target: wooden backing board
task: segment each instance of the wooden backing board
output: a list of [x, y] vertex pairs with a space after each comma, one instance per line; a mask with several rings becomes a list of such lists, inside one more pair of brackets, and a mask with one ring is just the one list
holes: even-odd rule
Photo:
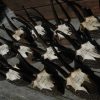
[[[19, 14], [25, 16], [25, 14], [22, 8], [23, 4], [26, 8], [34, 7], [38, 9], [47, 19], [53, 19], [54, 18], [50, 4], [50, 0], [3, 0], [7, 6], [13, 10], [16, 14]], [[78, 1], [82, 6], [86, 6], [90, 8], [91, 8], [95, 16], [96, 15], [100, 15], [99, 0], [80, 0], [82, 1]], [[65, 3], [64, 4], [61, 0], [59, 1], [63, 3], [62, 4], [66, 9], [67, 13], [68, 12], [71, 17], [75, 17], [75, 15], [71, 10], [69, 7], [67, 7]], [[55, 8], [56, 6], [59, 17], [64, 18], [65, 18], [65, 17], [55, 2]]]

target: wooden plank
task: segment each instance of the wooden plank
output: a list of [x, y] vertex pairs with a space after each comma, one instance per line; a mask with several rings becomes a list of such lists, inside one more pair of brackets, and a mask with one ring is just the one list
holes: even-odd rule
[[[30, 6], [34, 7], [38, 7], [48, 5], [50, 5], [50, 0], [3, 0], [8, 6], [14, 10], [21, 10], [23, 5], [27, 8], [32, 7]], [[94, 6], [96, 2], [98, 4], [99, 2], [99, 0], [82, 0], [79, 2], [83, 5], [89, 5]], [[60, 1], [61, 1], [62, 0], [60, 0]], [[98, 6], [98, 5], [97, 5], [97, 6]]]
[[50, 5], [50, 0], [3, 0], [11, 9], [16, 10], [21, 10], [23, 5], [27, 8], [32, 7], [36, 7], [37, 8], [38, 7]]
[[[53, 19], [54, 17], [52, 11], [51, 6], [46, 6], [42, 7], [38, 7], [37, 9], [48, 19]], [[92, 3], [95, 5], [93, 6], [90, 4], [86, 2], [84, 2], [84, 5], [91, 8], [95, 16], [96, 15], [100, 15], [100, 13], [99, 6], [95, 6], [98, 5], [98, 2], [96, 2], [92, 1]], [[63, 4], [63, 5], [66, 9], [66, 10], [69, 14], [71, 17], [75, 17], [75, 15], [72, 10], [68, 7], [67, 8], [66, 4]], [[61, 11], [61, 9], [59, 9], [59, 8], [56, 4], [55, 8], [57, 9], [58, 14], [60, 18], [66, 18]], [[17, 14], [23, 14], [21, 15], [25, 16], [25, 14], [23, 10], [19, 11], [16, 11]], [[81, 4], [82, 4], [82, 3], [81, 2]]]
[[[25, 16], [25, 14], [22, 8], [23, 4], [26, 8], [35, 7], [48, 19], [53, 19], [54, 18], [50, 4], [50, 0], [27, 0], [29, 1], [25, 0], [4, 0], [4, 1], [8, 6], [9, 7], [13, 10], [14, 10], [16, 14], [19, 14]], [[85, 6], [90, 7], [95, 15], [100, 15], [99, 0], [82, 0], [78, 2], [83, 6]], [[69, 13], [71, 17], [75, 17], [75, 14], [71, 11], [72, 10], [65, 5], [67, 4], [62, 3], [64, 7], [65, 7], [67, 12]], [[58, 6], [57, 7], [55, 3], [55, 6], [57, 10], [59, 17], [64, 18], [65, 18], [65, 17], [61, 11]]]
[[[51, 7], [52, 6], [47, 6], [43, 7], [40, 7], [36, 9], [38, 10], [48, 19], [53, 19], [54, 17]], [[58, 5], [55, 5], [56, 10], [57, 8], [57, 13], [60, 18], [66, 18], [64, 14], [62, 12]], [[64, 5], [66, 4], [63, 4], [67, 11], [70, 16], [74, 16], [74, 13], [70, 10], [72, 9], [70, 9], [66, 6]], [[24, 16], [26, 16], [25, 12], [22, 10], [20, 11], [15, 11], [16, 14], [20, 14]], [[31, 9], [28, 9], [29, 12], [32, 13]], [[70, 13], [69, 14], [69, 12], [70, 12]]]

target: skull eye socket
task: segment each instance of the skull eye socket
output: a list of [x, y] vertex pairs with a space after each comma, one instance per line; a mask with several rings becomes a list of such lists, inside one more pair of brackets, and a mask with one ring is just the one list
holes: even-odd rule
[[25, 37], [25, 34], [22, 34], [18, 37], [22, 38]]
[[27, 52], [24, 53], [28, 56], [30, 54]]

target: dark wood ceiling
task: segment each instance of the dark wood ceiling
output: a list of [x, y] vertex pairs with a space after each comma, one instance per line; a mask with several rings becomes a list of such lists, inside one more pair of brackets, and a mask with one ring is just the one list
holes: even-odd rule
[[[22, 8], [23, 5], [27, 8], [29, 9], [30, 7], [34, 7], [38, 9], [47, 19], [53, 19], [54, 18], [53, 15], [52, 10], [50, 4], [50, 0], [3, 0], [9, 8], [10, 8], [17, 14], [19, 14], [25, 16], [25, 14]], [[81, 5], [85, 6], [90, 7], [95, 15], [100, 15], [99, 0], [80, 0], [82, 1], [78, 1]], [[62, 1], [63, 6], [65, 7], [67, 11], [70, 15], [71, 17], [75, 17], [74, 13], [72, 12], [70, 8], [68, 8]], [[55, 2], [55, 7], [56, 7], [60, 17], [63, 18], [65, 18], [61, 11]]]

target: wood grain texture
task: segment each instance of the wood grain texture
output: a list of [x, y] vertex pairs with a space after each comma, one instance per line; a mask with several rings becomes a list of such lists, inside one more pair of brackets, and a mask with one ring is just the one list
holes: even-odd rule
[[[26, 16], [22, 8], [23, 5], [30, 10], [29, 8], [31, 7], [35, 7], [36, 8], [48, 19], [53, 19], [54, 18], [50, 4], [50, 0], [3, 0], [9, 8], [10, 8], [17, 14], [18, 14], [22, 15], [26, 17]], [[80, 0], [82, 1], [77, 1], [83, 6], [85, 6], [91, 8], [95, 16], [96, 15], [100, 15], [99, 0]], [[70, 8], [67, 7], [65, 3], [62, 2], [62, 4], [66, 9], [66, 10], [69, 14], [71, 17], [75, 17], [74, 13], [72, 12]], [[55, 2], [55, 6], [57, 10], [59, 17], [64, 18], [65, 18], [65, 17]], [[61, 0], [60, 1], [61, 3]]]

